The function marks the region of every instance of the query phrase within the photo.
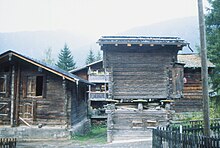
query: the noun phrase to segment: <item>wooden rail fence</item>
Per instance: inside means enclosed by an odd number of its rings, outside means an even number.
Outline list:
[[[16,138],[0,138],[0,148],[16,148],[16,144],[17,140]]]

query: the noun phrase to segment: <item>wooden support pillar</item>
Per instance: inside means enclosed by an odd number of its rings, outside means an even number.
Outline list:
[[[89,89],[88,96],[89,97],[87,101],[87,110],[88,108],[87,113],[90,114],[91,114],[92,110],[91,109],[91,85],[89,85]]]
[[[16,108],[15,107],[16,112],[15,113],[15,118],[16,126],[20,125],[19,124],[19,110],[20,96],[20,66],[18,66],[17,78],[16,83],[16,100],[15,104]]]
[[[115,106],[112,104],[108,104],[106,108],[107,118],[107,142],[110,142],[108,143],[112,142],[113,139],[112,138],[113,135],[111,134],[113,134],[112,131],[114,124],[113,126],[113,121],[112,117],[115,109]]]
[[[107,75],[106,77],[107,72],[105,68],[104,73],[104,77],[105,81],[104,79],[105,83],[104,82],[105,91],[104,98],[107,99],[107,85],[106,87],[107,83]]]
[[[68,117],[69,119],[68,114],[68,100],[66,88],[66,81],[64,77],[62,83],[63,88],[63,92],[64,102],[64,114],[66,122],[65,125],[66,123],[66,127],[68,127],[69,123]]]
[[[144,103],[140,102],[138,104],[138,109],[139,111],[143,111],[143,104]]]
[[[14,91],[15,87],[15,82],[14,84],[15,80],[15,68],[13,64],[12,68],[11,73],[12,71],[11,76],[11,97],[10,95],[11,103],[11,114],[10,123],[11,127],[14,127],[14,114],[15,116],[14,112],[15,110],[14,105],[15,97],[14,93],[15,89]]]

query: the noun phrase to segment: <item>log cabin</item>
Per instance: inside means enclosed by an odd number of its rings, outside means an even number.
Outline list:
[[[14,51],[10,50],[0,54],[0,126],[9,125],[13,126],[25,125],[64,126],[70,129],[76,127],[82,127],[90,123],[87,117],[87,93],[86,95],[87,88],[91,83],[79,77],[54,66],[52,66],[42,62],[23,55]]]
[[[180,112],[188,112],[201,111],[202,109],[202,94],[201,71],[201,59],[199,55],[194,53],[190,53],[192,54],[178,54],[177,57],[178,62],[181,63],[185,64],[184,67],[184,74],[183,94],[181,99],[177,99],[173,104],[172,109],[179,113]],[[103,60],[100,60],[95,62],[76,69],[70,71],[70,72],[95,84],[97,85],[90,86],[89,93],[89,101],[88,105],[90,105],[92,111],[91,112],[91,119],[106,119],[107,117],[105,113],[104,112],[105,108],[104,106],[112,102],[118,102],[114,100],[111,100],[108,96],[108,92],[109,74],[105,72],[104,68],[103,67]],[[209,73],[211,72],[214,67],[214,66],[209,60],[208,63]]]
[[[185,64],[184,67],[184,78],[183,97],[180,99],[175,101],[173,108],[177,113],[185,112],[189,112],[202,111],[203,104],[202,95],[202,88],[201,69],[201,57],[197,54],[182,54],[178,55],[178,61]],[[212,64],[208,59],[207,63],[208,69],[209,74],[210,74],[215,66],[216,65]]]
[[[110,75],[109,92],[109,96],[113,99],[120,100],[120,102],[130,102],[136,100],[145,100],[150,101],[154,100],[175,99],[181,98],[182,94],[183,87],[183,68],[184,64],[178,63],[177,58],[177,54],[179,50],[183,50],[181,49],[188,44],[185,41],[177,37],[157,37],[135,36],[104,36],[99,39],[97,43],[101,46],[101,50],[103,50],[103,65],[105,69]]]
[[[108,88],[109,94],[109,98],[120,101],[116,106],[112,105],[108,105],[106,110],[107,116],[107,141],[110,142],[117,140],[144,139],[151,136],[151,130],[148,128],[159,126],[164,126],[169,123],[171,116],[169,110],[171,102],[174,100],[182,98],[183,94],[183,71],[184,63],[178,63],[177,56],[178,51],[188,44],[183,40],[177,37],[157,37],[135,36],[103,36],[96,42],[100,45],[103,52],[103,66],[109,74],[109,83]],[[161,108],[161,103],[165,104],[165,108]]]

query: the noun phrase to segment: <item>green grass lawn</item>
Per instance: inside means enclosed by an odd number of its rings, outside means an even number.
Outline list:
[[[88,143],[93,144],[97,143],[102,144],[107,142],[107,130],[106,126],[102,125],[96,126],[98,125],[94,125],[91,127],[91,131],[87,134],[82,136],[78,135],[73,136],[72,139],[73,140],[77,142],[82,144],[86,144]]]

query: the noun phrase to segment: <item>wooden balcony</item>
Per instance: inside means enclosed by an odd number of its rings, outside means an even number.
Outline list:
[[[98,100],[96,101],[101,100],[99,101],[104,100],[108,98],[108,92],[89,92],[89,99],[92,100]]]
[[[98,74],[91,74],[91,76],[90,74],[88,78],[89,82],[98,83],[105,83],[109,82],[109,75],[106,75],[102,74],[104,75]]]

